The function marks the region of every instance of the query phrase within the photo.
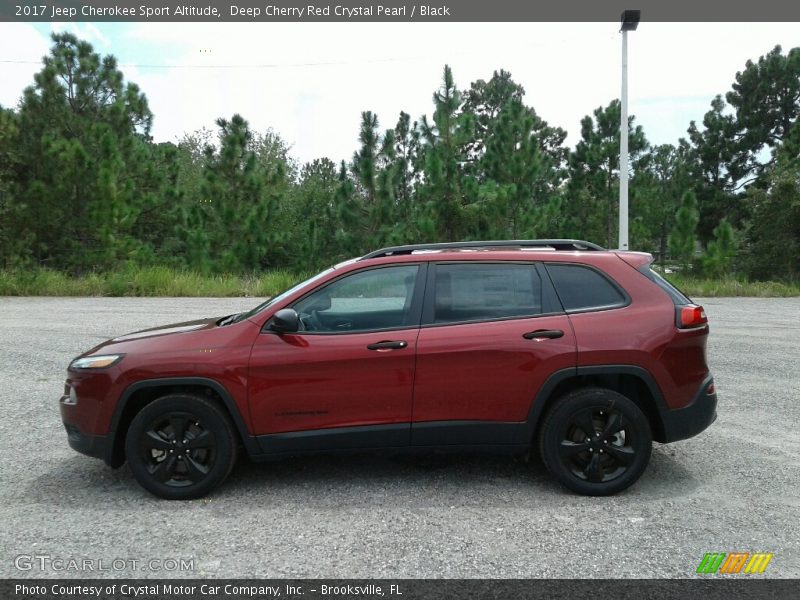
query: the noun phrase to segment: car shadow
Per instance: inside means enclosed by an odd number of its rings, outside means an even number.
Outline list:
[[[590,499],[570,493],[552,478],[536,455],[516,457],[480,454],[386,454],[354,454],[301,456],[257,463],[241,458],[226,482],[208,497],[197,502],[212,501],[217,505],[254,501],[264,506],[331,508],[344,507],[410,507],[473,506],[486,508],[518,505],[539,506],[558,498],[561,505],[608,501],[601,498]],[[127,467],[112,470],[99,461],[75,456],[54,463],[52,468],[29,482],[17,497],[20,501],[66,506],[72,509],[91,505],[99,497],[123,505],[130,502],[139,506],[144,501],[170,503],[153,497],[138,485]],[[690,493],[700,485],[684,464],[683,457],[669,446],[655,445],[649,466],[638,483],[613,497],[621,501],[637,501],[679,497]]]
[[[502,505],[518,499],[532,489],[554,493],[557,488],[542,465],[537,461],[527,462],[525,458],[474,454],[436,454],[390,455],[360,453],[356,454],[301,456],[263,463],[241,461],[221,491],[220,496],[241,494],[255,489],[261,498],[293,499],[305,505],[313,505],[318,508],[332,508],[345,505],[367,507],[387,504],[410,507],[475,504],[487,505]]]

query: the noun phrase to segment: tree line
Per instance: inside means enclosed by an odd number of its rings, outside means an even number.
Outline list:
[[[543,120],[525,101],[525,90],[503,69],[460,90],[448,65],[433,96],[433,112],[416,120],[403,111],[387,128],[372,111],[363,112],[353,159],[337,164],[325,157],[299,165],[286,142],[275,131],[255,132],[240,114],[216,120],[216,128],[187,133],[176,143],[154,143],[150,134],[153,118],[145,95],[135,83],[125,81],[114,57],[97,55],[90,44],[68,33],[57,33],[41,68],[15,108],[0,108],[0,268],[47,267],[75,274],[116,269],[121,265],[165,265],[207,273],[243,273],[275,268],[312,269],[386,245],[471,239],[582,238],[614,248],[617,240],[620,104],[616,98],[581,120],[580,138],[573,149],[565,145],[567,131]],[[652,145],[632,115],[629,120],[630,176],[630,246],[710,277],[737,271],[756,279],[799,279],[800,268],[800,47],[784,53],[779,45],[735,74],[730,91],[714,98],[701,123],[690,122],[686,136],[674,144]]]

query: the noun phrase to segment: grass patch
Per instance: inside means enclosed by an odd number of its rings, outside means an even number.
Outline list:
[[[91,273],[81,276],[69,276],[63,273],[47,269],[25,270],[0,270],[0,296],[155,296],[178,297],[269,297],[312,275],[277,269],[263,273],[239,276],[231,275],[204,275],[191,271],[177,270],[166,267],[146,267],[106,273]]]
[[[664,276],[671,282],[689,296],[706,297],[789,297],[800,296],[800,282],[781,282],[769,281],[765,282],[751,281],[746,279],[729,276],[714,279],[693,277],[675,273]]]
[[[162,267],[144,267],[106,273],[91,273],[76,277],[48,269],[24,270],[0,270],[0,296],[155,296],[178,297],[271,297],[313,273],[298,273],[281,269],[247,275],[203,275],[195,272]],[[706,297],[745,296],[758,297],[783,297],[800,296],[800,282],[754,282],[732,276],[716,279],[700,278],[674,273],[666,277],[689,296]]]

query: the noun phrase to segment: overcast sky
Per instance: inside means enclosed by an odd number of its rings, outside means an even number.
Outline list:
[[[356,148],[361,110],[377,112],[381,129],[394,126],[402,109],[415,119],[432,112],[432,94],[439,84],[444,63],[450,64],[460,90],[478,78],[489,79],[495,69],[506,69],[526,90],[526,101],[548,122],[568,130],[570,145],[578,140],[581,117],[619,96],[621,41],[617,23],[385,23],[221,23],[35,24],[0,23],[0,62],[0,72],[0,105],[15,106],[49,48],[49,31],[68,29],[91,42],[100,53],[116,55],[127,78],[143,88],[155,117],[152,133],[156,141],[175,141],[185,132],[213,126],[217,117],[241,113],[255,130],[275,129],[292,147],[292,155],[303,162],[320,157],[349,160]],[[700,121],[714,95],[729,91],[736,72],[780,43],[785,50],[800,43],[797,23],[677,24],[644,22],[629,37],[630,110],[652,143],[676,143],[693,119]]]

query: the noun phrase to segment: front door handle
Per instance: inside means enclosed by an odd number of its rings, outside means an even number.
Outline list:
[[[377,343],[369,344],[366,349],[379,351],[383,350],[402,349],[408,346],[408,343],[405,341],[382,341]]]
[[[529,340],[534,339],[555,339],[563,337],[564,333],[562,330],[550,330],[541,329],[522,334],[522,337]]]

